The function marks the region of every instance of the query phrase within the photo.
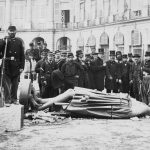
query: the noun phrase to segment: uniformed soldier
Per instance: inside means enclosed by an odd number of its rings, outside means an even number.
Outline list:
[[[99,90],[100,91],[104,90],[104,80],[106,73],[106,63],[103,63],[104,54],[104,50],[103,48],[99,48],[98,51],[98,55],[97,59],[96,59],[91,62],[91,64],[90,68],[93,74],[94,88],[95,89]]]
[[[121,80],[123,70],[122,59],[122,55],[121,51],[117,51],[116,54],[117,68],[117,78],[116,79],[118,92],[121,92],[122,90],[122,78]]]
[[[57,94],[55,90],[52,85],[51,76],[52,72],[56,69],[57,69],[57,65],[55,61],[53,61],[53,54],[52,52],[48,52],[47,55],[47,60],[44,61],[42,65],[42,71],[43,69],[42,74],[43,78],[42,85],[43,92],[42,93],[42,97],[45,98],[50,98],[56,96]]]
[[[132,96],[138,100],[138,101],[142,101],[141,98],[140,93],[141,95],[140,91],[141,93],[141,86],[143,78],[143,70],[141,61],[140,57],[142,57],[138,54],[134,54],[133,59],[134,57],[134,64],[132,66],[132,70],[130,72],[130,83],[134,84],[133,85],[133,89],[134,95]]]
[[[145,56],[145,63],[143,67],[143,72],[145,76],[148,75],[150,75],[150,51],[146,51]]]
[[[142,85],[143,93],[143,97],[142,102],[143,102],[150,106],[150,51],[146,51],[145,54],[145,60],[143,68],[143,76],[144,74],[143,81],[143,87]]]
[[[76,53],[76,60],[75,58],[76,63],[77,63],[81,66],[79,67],[83,69],[79,69],[78,72],[79,75],[78,84],[79,87],[87,87],[87,75],[86,77],[87,72],[85,71],[87,71],[87,67],[83,59],[84,55],[83,56],[83,51],[81,50],[77,50]]]
[[[110,51],[110,57],[108,61],[106,63],[106,69],[107,67],[106,72],[105,84],[106,92],[109,93],[113,92],[116,93],[118,92],[116,78],[117,80],[117,62],[115,60],[115,51]]]
[[[36,61],[37,62],[40,58],[40,57],[39,53],[37,49],[34,49],[34,45],[31,41],[31,43],[29,43],[29,46],[30,48],[26,50],[25,55],[26,60],[30,60],[29,61],[32,59]]]
[[[9,95],[9,96],[10,103],[17,103],[17,97],[18,83],[20,78],[20,74],[21,74],[24,68],[25,61],[24,48],[23,42],[20,38],[16,38],[16,27],[14,26],[9,26],[8,29],[8,36],[3,40],[1,40],[0,45],[0,52],[2,57],[4,56],[4,52],[6,44],[6,40],[8,41],[7,44],[6,54],[5,65],[2,69],[6,69],[4,71],[4,76],[5,82],[6,82],[8,86],[10,91],[11,91],[11,95]],[[8,96],[7,97],[8,99]]]
[[[133,57],[132,53],[128,53],[128,62],[130,66],[130,73],[132,70],[132,65],[134,64]],[[134,96],[133,89],[133,85],[130,81],[129,88],[129,93],[132,98]]]
[[[121,92],[125,93],[129,93],[129,78],[130,66],[128,62],[127,61],[128,57],[127,59],[127,54],[123,54],[122,57],[123,62],[122,63],[123,67],[122,72],[122,78],[121,76],[122,84],[122,91]]]
[[[47,53],[51,51],[47,48],[47,43],[45,42],[43,43],[43,47],[42,51],[46,52]]]
[[[92,59],[92,57],[90,53],[86,54],[85,55],[85,63],[87,67],[87,87],[86,88],[94,89],[93,76],[93,74],[91,70],[90,70]]]
[[[63,72],[64,78],[64,85],[65,83],[64,87],[65,86],[64,90],[66,90],[70,88],[72,88],[72,89],[76,86],[78,86],[79,77],[78,70],[82,68],[81,67],[77,62],[73,60],[74,56],[73,53],[68,53],[68,57],[66,62],[62,65],[61,70],[62,74]]]
[[[41,60],[38,61],[35,68],[35,72],[38,73],[38,81],[39,87],[40,95],[42,98],[43,93],[42,95],[42,79],[43,81],[42,77],[44,76],[41,75],[43,71],[42,66],[45,61],[47,57],[47,53],[43,51],[41,54]]]

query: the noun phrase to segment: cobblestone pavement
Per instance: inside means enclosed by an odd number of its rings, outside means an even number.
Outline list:
[[[4,133],[0,135],[0,150],[58,150],[114,150],[146,150],[150,149],[150,119],[142,119],[138,121],[128,120],[113,120],[81,119],[72,119],[74,120],[69,120],[64,124],[44,126],[40,125],[24,126],[23,130],[18,132],[10,133]]]

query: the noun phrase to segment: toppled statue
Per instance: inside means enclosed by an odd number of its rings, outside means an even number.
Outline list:
[[[53,98],[45,98],[47,99],[38,98],[34,89],[33,87],[32,93],[30,96],[30,101],[37,110],[43,110],[53,105],[54,104],[61,103],[61,104],[65,103],[67,106],[64,111],[68,113],[72,116],[77,117],[103,118],[112,119],[110,118],[117,119],[127,119],[132,117],[146,115],[150,115],[150,107],[144,103],[140,102],[126,94],[118,93],[120,94],[109,94],[94,90],[84,88],[76,87],[74,89],[70,89],[59,95]]]

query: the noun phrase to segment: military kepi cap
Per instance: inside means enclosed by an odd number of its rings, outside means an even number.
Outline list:
[[[115,56],[115,50],[111,50],[110,52],[110,56]]]
[[[9,26],[8,29],[10,31],[16,31],[16,26]]]
[[[150,51],[146,51],[145,54],[145,56],[150,56]]]
[[[132,53],[128,53],[128,57],[132,57],[133,56]]]
[[[123,54],[122,57],[123,58],[127,58],[127,54]]]
[[[99,54],[104,54],[104,48],[99,48],[98,51]]]

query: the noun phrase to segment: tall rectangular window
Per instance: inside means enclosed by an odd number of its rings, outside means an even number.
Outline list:
[[[82,2],[80,4],[80,21],[83,21],[84,20],[85,12],[85,4],[86,3]]]
[[[91,14],[92,16],[91,17],[93,21],[96,17],[96,0],[91,0]]]
[[[0,24],[0,28],[2,29],[4,25],[5,11],[5,7],[4,2],[0,2],[0,17],[1,15]]]
[[[20,1],[14,0],[12,3],[12,7],[11,12],[12,16],[11,14],[11,20],[12,24],[17,26],[17,29],[21,29],[24,28],[25,17],[26,11],[26,1],[24,0]]]

